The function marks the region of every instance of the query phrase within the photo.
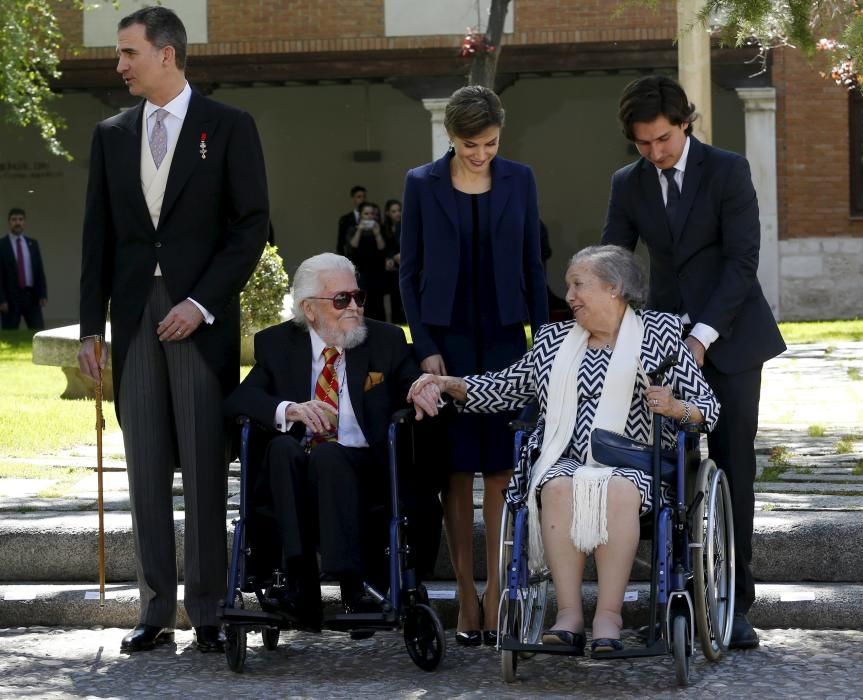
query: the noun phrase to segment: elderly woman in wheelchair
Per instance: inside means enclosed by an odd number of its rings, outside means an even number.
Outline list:
[[[532,349],[519,361],[505,370],[461,378],[425,374],[414,383],[409,394],[420,412],[433,413],[419,395],[430,384],[462,404],[465,411],[490,412],[514,409],[536,400],[539,404],[539,420],[522,451],[509,489],[508,500],[526,499],[528,507],[529,560],[533,571],[547,561],[554,582],[558,605],[556,621],[542,636],[543,645],[563,645],[583,655],[585,645],[582,582],[587,554],[594,553],[598,576],[598,599],[592,625],[592,652],[619,651],[624,596],[639,540],[639,517],[651,508],[652,476],[633,468],[605,466],[594,461],[590,434],[599,427],[643,443],[651,441],[653,417],[664,416],[662,448],[673,447],[679,423],[703,423],[710,429],[718,418],[719,404],[681,337],[681,320],[675,315],[642,310],[645,289],[644,276],[631,252],[616,246],[592,246],[573,256],[566,274],[567,299],[575,320],[545,325],[536,335]],[[652,386],[647,375],[672,354],[677,360],[660,386]],[[669,499],[668,485],[661,484],[663,503]]]

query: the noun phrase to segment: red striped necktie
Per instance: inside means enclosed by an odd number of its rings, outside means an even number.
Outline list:
[[[312,447],[325,442],[337,440],[338,432],[339,388],[336,366],[340,353],[336,347],[326,347],[322,352],[325,362],[315,387],[315,399],[328,404],[334,408],[337,416],[329,418],[334,425],[330,432],[313,434],[310,443]]]

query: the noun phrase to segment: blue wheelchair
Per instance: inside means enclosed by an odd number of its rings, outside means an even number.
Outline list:
[[[730,491],[725,474],[711,459],[700,459],[700,425],[681,424],[675,452],[661,450],[662,416],[654,421],[653,446],[641,444],[609,431],[597,430],[591,435],[593,456],[607,466],[637,468],[652,476],[654,485],[662,480],[673,485],[674,501],[662,506],[659,487],[652,490],[652,510],[641,518],[642,539],[651,538],[649,619],[645,644],[601,654],[601,659],[618,659],[672,654],[677,684],[688,685],[696,632],[705,658],[717,662],[730,641],[734,612],[735,556]],[[541,644],[551,572],[546,568],[532,570],[528,563],[528,516],[525,494],[520,502],[506,504],[502,517],[500,552],[502,590],[499,609],[498,648],[501,655],[501,672],[504,682],[514,682],[519,661],[540,653],[575,655],[574,648]],[[514,420],[516,460],[533,424]],[[661,383],[663,373],[677,361],[673,356],[665,360],[650,377],[653,384]]]
[[[256,469],[268,439],[273,436],[273,431],[256,427],[249,418],[240,418],[240,498],[239,517],[233,521],[235,526],[226,597],[218,612],[225,632],[225,654],[229,669],[242,673],[246,661],[248,632],[260,632],[265,650],[277,649],[281,630],[299,629],[298,620],[277,608],[267,594],[272,588],[283,584],[284,573],[281,569],[281,549],[273,522],[273,514],[259,504],[254,504],[251,491]],[[388,590],[365,581],[364,590],[380,604],[381,612],[324,612],[322,629],[347,632],[356,638],[365,638],[375,631],[402,629],[407,652],[417,667],[427,671],[436,669],[445,654],[446,647],[443,627],[437,614],[430,606],[427,591],[417,577],[412,546],[408,543],[409,522],[399,490],[399,455],[403,461],[410,460],[414,449],[413,410],[405,409],[394,414],[388,432],[390,499],[388,518],[388,536],[385,548],[387,565],[386,578]],[[253,595],[258,604],[256,608],[246,608],[244,593]]]

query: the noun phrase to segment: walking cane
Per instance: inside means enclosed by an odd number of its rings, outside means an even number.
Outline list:
[[[96,383],[95,392],[96,416],[97,456],[98,523],[99,529],[98,542],[99,566],[100,605],[104,605],[105,601],[105,543],[104,520],[103,487],[102,440],[102,434],[105,426],[102,409],[102,381],[101,368],[102,338],[97,335],[94,345],[96,362],[100,370],[99,379]]]

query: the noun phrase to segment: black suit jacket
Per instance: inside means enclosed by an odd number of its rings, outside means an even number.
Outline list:
[[[341,216],[338,222],[338,234],[335,252],[340,255],[346,255],[348,238],[357,224],[357,219],[353,210]]]
[[[10,234],[0,238],[0,303],[14,302],[18,297],[19,292],[17,260],[13,251],[11,238]],[[33,290],[39,299],[47,299],[47,289],[46,278],[39,246],[37,241],[25,235],[24,240],[28,248],[30,256],[33,286]]]
[[[650,257],[650,283],[649,306],[656,310],[689,315],[693,324],[702,322],[715,329],[720,337],[709,347],[706,358],[721,372],[731,374],[754,368],[785,350],[785,345],[756,276],[760,250],[760,226],[757,201],[748,163],[742,156],[706,145],[690,135],[690,146],[679,207],[674,222],[668,223],[655,165],[643,158],[617,171],[613,176],[607,217],[602,236],[602,243],[620,245],[633,250],[640,238],[647,246]]]
[[[357,347],[346,351],[347,390],[359,425],[370,447],[385,458],[387,431],[392,414],[405,406],[408,389],[420,372],[400,327],[366,318],[368,337]],[[250,373],[225,402],[225,413],[230,416],[246,415],[265,426],[272,427],[277,406],[283,401],[304,402],[311,400],[312,345],[309,331],[292,322],[286,322],[261,331],[255,337],[255,364]],[[301,440],[306,430],[305,425],[298,422],[292,426],[291,435]]]
[[[99,123],[93,136],[83,235],[80,313],[82,337],[103,332],[109,300],[110,306],[115,396],[120,394],[123,364],[133,334],[137,328],[152,284],[153,273],[158,261],[173,304],[191,297],[216,317],[213,325],[201,324],[192,337],[207,363],[219,377],[225,394],[239,383],[239,295],[260,257],[268,232],[268,200],[263,154],[254,121],[249,114],[203,97],[193,92],[175,149],[157,228],[153,227],[141,185],[140,172],[143,104]],[[205,142],[206,158],[201,157],[201,141]]]

